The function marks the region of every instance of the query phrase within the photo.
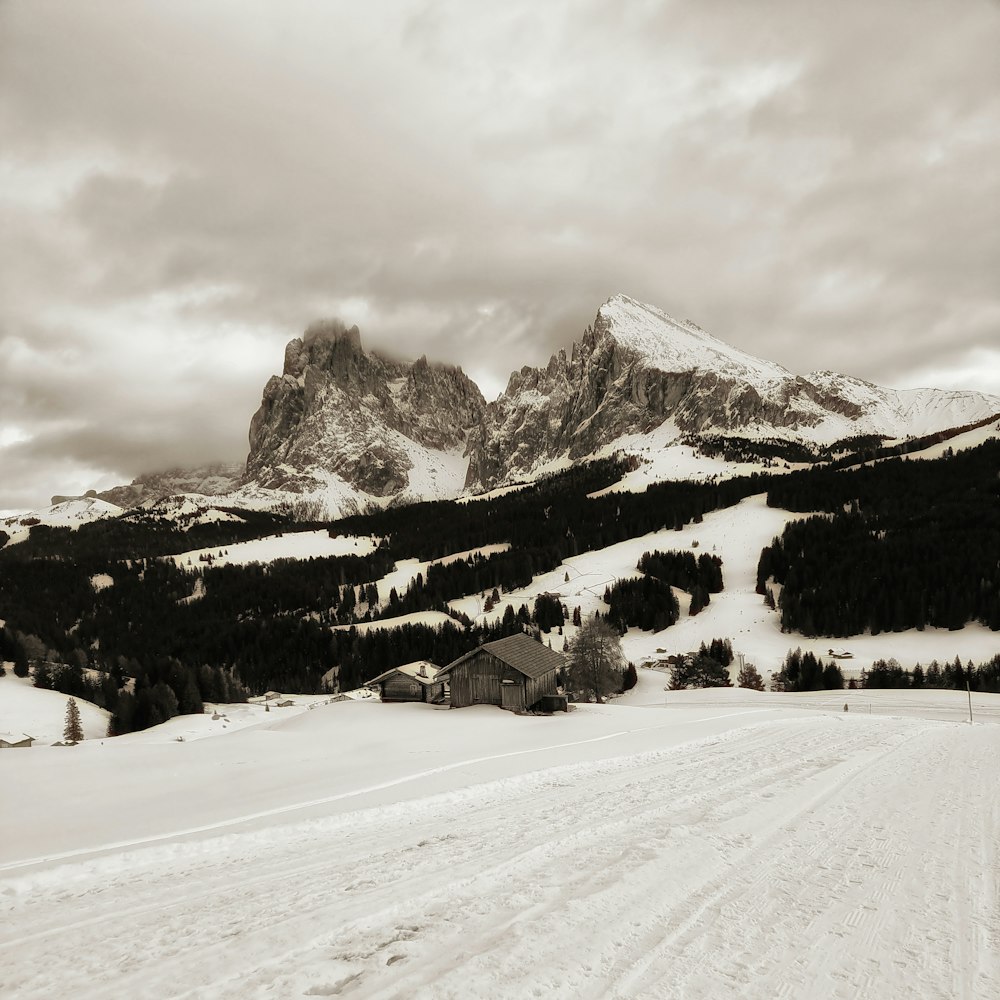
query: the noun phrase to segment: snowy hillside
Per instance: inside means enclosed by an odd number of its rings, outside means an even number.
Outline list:
[[[19,678],[12,673],[9,664],[6,676],[0,678],[0,731],[16,735],[23,734],[30,736],[39,744],[49,744],[63,739],[67,696],[56,691],[35,688],[30,678]],[[107,731],[109,714],[104,710],[82,699],[75,699],[79,709],[84,735],[87,740],[104,738]]]
[[[14,515],[0,521],[0,526],[10,537],[11,542],[18,542],[28,537],[31,525],[38,523],[52,526],[76,528],[83,524],[96,520],[118,516],[123,513],[122,508],[105,500],[90,496],[64,500],[46,507],[24,514]]]
[[[4,994],[21,998],[251,997],[578,998],[833,998],[992,997],[1000,994],[1000,918],[996,906],[998,800],[991,781],[1000,744],[1000,697],[977,696],[988,723],[973,725],[878,715],[829,711],[730,691],[646,707],[592,706],[549,718],[518,718],[489,706],[448,712],[421,705],[339,704],[197,742],[105,741],[68,750],[43,749],[0,753],[0,778],[11,802],[0,844],[1,978]]]
[[[690,321],[678,321],[654,306],[642,303],[625,295],[615,295],[601,307],[598,314],[605,322],[609,334],[623,347],[639,356],[644,364],[666,372],[707,371],[721,377],[741,381],[760,390],[765,390],[776,381],[792,378],[792,374],[780,366],[754,357],[712,336]]]
[[[702,523],[687,525],[682,532],[665,529],[568,558],[550,572],[535,577],[528,586],[507,592],[489,614],[485,614],[482,594],[449,601],[451,608],[481,622],[500,619],[507,607],[531,606],[539,594],[557,594],[570,611],[579,606],[584,617],[609,611],[602,594],[618,580],[641,576],[636,564],[643,553],[655,550],[688,550],[694,554],[705,553],[721,557],[725,590],[712,596],[710,604],[696,616],[686,614],[690,596],[678,591],[682,614],[676,625],[657,633],[631,628],[621,641],[626,657],[637,664],[659,661],[671,655],[688,653],[717,637],[730,639],[736,653],[755,665],[766,678],[778,670],[787,652],[797,647],[826,658],[830,647],[848,647],[852,657],[840,663],[846,676],[854,676],[877,659],[895,659],[908,669],[918,663],[949,662],[958,654],[963,661],[985,662],[996,653],[998,634],[972,621],[959,630],[933,628],[831,639],[781,631],[779,613],[768,608],[756,591],[756,573],[761,550],[792,521],[803,516],[767,506],[765,495],[757,495],[734,506],[705,515]],[[568,622],[561,637],[553,633],[543,638],[558,650],[576,631]]]
[[[220,548],[216,547],[193,550],[168,557],[178,566],[194,565],[211,558],[212,566],[243,565],[254,563],[269,563],[279,559],[302,559],[354,555],[360,556],[369,554],[376,549],[376,541],[369,537],[333,536],[325,529],[304,532],[287,532],[276,535],[270,535]]]

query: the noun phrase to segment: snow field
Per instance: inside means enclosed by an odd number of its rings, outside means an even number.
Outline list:
[[[268,563],[280,559],[301,559],[353,555],[363,556],[372,553],[378,545],[376,539],[369,537],[341,536],[331,537],[325,528],[314,531],[300,532],[286,532],[225,546],[218,546],[193,550],[165,557],[173,561],[176,566],[197,568],[206,565],[198,560],[203,556],[212,556],[212,566],[245,565],[252,563]]]
[[[6,676],[0,678],[0,732],[29,735],[40,744],[49,744],[62,740],[68,696],[58,692],[35,688],[29,678],[19,678],[12,673],[12,665],[8,663]],[[89,740],[104,737],[107,731],[109,713],[87,701],[77,698],[85,738]],[[63,748],[58,748],[53,752],[69,752]],[[38,746],[29,749],[34,753]]]
[[[352,625],[346,625],[332,626],[335,631],[348,631],[352,628],[356,629],[359,635],[374,630],[388,630],[409,625],[425,625],[429,627],[439,627],[446,626],[461,627],[455,619],[443,612],[433,611],[425,611],[369,622],[363,622]]]
[[[361,747],[371,778],[385,775],[390,755],[443,751],[453,768],[432,781],[399,783],[336,814],[322,805],[204,837],[181,837],[0,871],[0,990],[15,997],[320,996],[446,998],[491,997],[752,998],[996,996],[1000,988],[997,825],[1000,809],[993,782],[1000,726],[964,726],[923,721],[782,712],[734,716],[732,703],[681,710],[606,708],[555,719],[517,719],[487,710],[441,713],[415,706],[353,706],[384,744]],[[296,763],[303,747],[281,746],[281,731],[301,729],[328,742],[347,706],[330,706],[275,729],[267,752]],[[522,723],[590,742],[468,762],[469,754],[524,742]],[[669,721],[641,733],[594,740],[594,721],[617,716],[620,733],[636,715]],[[200,777],[193,757],[158,790],[170,799]],[[198,756],[249,733],[187,747]],[[105,836],[118,835],[117,816],[102,813]],[[343,789],[337,776],[323,787]]]
[[[485,557],[510,550],[510,544],[505,542],[487,545],[474,549],[449,554],[434,560],[425,561],[413,558],[397,560],[395,569],[385,576],[375,581],[367,581],[362,587],[375,582],[380,600],[380,605],[384,606],[388,600],[391,590],[395,589],[400,598],[419,574],[425,576],[430,565],[447,565],[454,562],[470,558],[478,554]],[[383,623],[373,623],[372,627],[390,627]],[[410,616],[400,616],[405,619]]]
[[[760,551],[792,521],[807,516],[767,507],[765,493],[749,497],[735,506],[706,514],[701,524],[689,523],[682,531],[662,530],[570,558],[551,572],[535,577],[529,586],[501,595],[501,601],[489,616],[484,616],[482,596],[474,595],[449,602],[450,607],[480,620],[501,616],[507,606],[531,605],[539,593],[559,593],[570,612],[578,605],[584,617],[608,610],[602,599],[605,588],[617,580],[641,576],[635,565],[645,550],[687,550],[719,556],[723,561],[724,592],[712,595],[710,605],[694,618],[687,614],[687,602],[680,592],[681,617],[675,625],[656,634],[631,628],[621,642],[626,658],[638,664],[696,650],[702,642],[717,637],[731,639],[735,651],[756,665],[765,678],[779,668],[788,650],[798,647],[826,658],[830,648],[847,648],[854,658],[839,661],[846,677],[870,666],[873,660],[895,658],[906,668],[932,661],[952,661],[957,654],[963,662],[988,660],[1000,650],[1000,635],[974,622],[957,632],[934,628],[848,637],[811,637],[781,632],[779,613],[769,610],[756,592],[756,574]],[[543,637],[561,651],[561,637],[554,635]],[[565,637],[571,638],[576,629],[564,627]]]
[[[95,520],[121,515],[123,509],[115,505],[97,498],[84,497],[66,501],[24,514],[15,514],[0,521],[0,526],[10,537],[8,544],[14,544],[24,540],[29,536],[30,526],[22,525],[21,520],[36,519],[41,523],[61,527],[77,528],[82,524]]]

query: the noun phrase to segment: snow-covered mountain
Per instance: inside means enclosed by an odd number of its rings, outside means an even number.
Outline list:
[[[456,496],[462,489],[466,472],[465,451],[469,430],[479,424],[486,403],[476,385],[457,367],[429,363],[425,357],[413,363],[399,362],[362,348],[358,329],[333,320],[311,325],[302,339],[294,339],[286,346],[283,374],[269,379],[260,407],[250,422],[250,449],[242,488],[234,497],[254,500],[262,491],[309,496],[343,512],[367,500],[416,499]]]
[[[0,520],[0,531],[7,535],[11,543],[20,541],[28,536],[30,528],[37,523],[59,527],[77,528],[82,524],[97,520],[118,516],[123,513],[122,507],[102,499],[92,492],[80,497],[52,497],[53,503],[49,506],[21,514],[11,515]]]
[[[244,463],[216,463],[206,466],[188,469],[173,469],[162,473],[146,474],[133,480],[131,484],[116,487],[96,494],[99,498],[122,507],[132,507],[143,503],[154,502],[162,498],[186,494],[195,494],[203,496],[216,496],[230,492],[237,486],[244,472]]]
[[[467,486],[484,490],[526,476],[557,461],[578,461],[610,448],[626,436],[634,448],[637,437],[661,428],[655,439],[658,448],[670,443],[661,431],[666,426],[674,439],[707,434],[775,438],[821,445],[863,434],[899,438],[960,427],[1000,412],[1000,399],[982,393],[886,389],[852,377],[826,372],[797,376],[778,365],[756,358],[718,340],[688,321],[677,321],[656,308],[619,294],[605,302],[581,341],[553,356],[545,368],[523,368],[511,376],[505,392],[487,407],[482,421],[471,441]]]
[[[269,379],[250,425],[247,465],[222,465],[146,476],[97,496],[123,507],[145,505],[172,494],[211,496],[216,507],[291,508],[301,504],[315,516],[344,516],[373,504],[447,498],[487,490],[618,450],[643,455],[644,469],[636,488],[656,479],[735,474],[753,469],[703,458],[696,445],[703,436],[782,440],[820,446],[862,435],[899,439],[961,428],[1000,413],[1000,399],[975,392],[888,389],[832,371],[800,376],[718,340],[693,323],[674,319],[656,308],[620,294],[605,302],[579,342],[553,356],[544,368],[525,367],[511,375],[505,392],[490,405],[460,368],[426,361],[401,362],[362,348],[359,330],[332,319],[316,323],[286,346],[282,373]]]

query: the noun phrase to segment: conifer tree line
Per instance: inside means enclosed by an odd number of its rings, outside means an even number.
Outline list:
[[[109,675],[119,657],[150,670],[157,657],[168,657],[196,672],[204,665],[224,672],[254,694],[271,688],[312,691],[330,667],[341,666],[345,675],[380,672],[362,670],[328,625],[444,606],[447,600],[471,593],[522,586],[571,555],[663,527],[679,528],[714,508],[736,502],[763,487],[757,478],[714,484],[662,484],[645,492],[589,499],[586,494],[618,480],[626,464],[609,461],[577,469],[502,498],[466,504],[430,503],[346,519],[327,526],[332,535],[347,533],[378,537],[383,543],[369,557],[350,556],[246,566],[178,565],[151,556],[209,545],[223,547],[245,538],[308,525],[284,525],[276,516],[247,513],[247,521],[192,525],[185,534],[174,521],[134,516],[84,524],[76,532],[36,525],[26,541],[0,550],[0,605],[12,626],[53,652],[52,662],[67,664],[75,657]],[[510,551],[431,567],[405,595],[374,595],[372,585],[402,558],[432,558],[496,542],[510,542]],[[422,649],[409,640],[398,642],[396,665],[409,659],[437,657],[441,641],[425,635]],[[112,576],[113,585],[96,591],[89,580],[100,572]],[[197,576],[204,585],[203,596],[194,598]],[[171,707],[161,688],[161,709]],[[173,691],[179,703],[184,689]]]
[[[276,533],[291,531],[314,530],[325,525],[292,522],[278,513],[232,508],[219,508],[239,519],[198,522],[191,518],[158,516],[153,512],[130,512],[120,517],[95,520],[75,528],[38,524],[32,525],[28,540],[10,548],[7,554],[16,558],[43,558],[64,559],[70,556],[75,560],[100,564],[120,560],[149,558],[207,548],[216,549]]]
[[[803,653],[801,648],[788,652],[779,671],[772,676],[771,686],[774,691],[797,692],[843,689],[845,685],[844,677],[839,666],[833,661],[825,663],[810,651]]]
[[[680,616],[679,602],[671,587],[690,593],[689,614],[696,615],[710,602],[710,594],[723,591],[722,561],[719,557],[705,553],[696,556],[690,551],[655,551],[642,554],[636,568],[643,573],[643,577],[618,580],[604,591],[604,600],[610,607],[607,618],[623,635],[629,626],[656,632],[675,624]]]
[[[176,565],[153,557],[204,547],[222,548],[248,538],[320,525],[291,523],[277,515],[238,511],[241,521],[192,524],[185,530],[172,521],[135,515],[82,525],[75,531],[35,525],[26,541],[0,548],[0,606],[9,628],[3,632],[17,670],[41,666],[42,680],[115,710],[121,690],[134,700],[121,711],[121,726],[141,725],[185,706],[216,698],[206,692],[228,686],[225,700],[273,689],[317,691],[324,673],[337,666],[345,689],[400,663],[425,658],[444,664],[479,643],[534,622],[551,630],[569,610],[546,603],[508,612],[494,629],[476,629],[460,619],[454,628],[334,633],[329,627],[417,610],[447,609],[447,601],[472,593],[494,594],[520,587],[574,555],[664,528],[681,531],[685,525],[770,487],[769,500],[832,513],[827,525],[863,518],[871,547],[894,545],[886,571],[902,578],[922,563],[942,567],[955,601],[981,608],[988,624],[997,598],[996,561],[988,568],[982,553],[998,550],[996,449],[956,455],[946,464],[891,461],[872,470],[748,477],[717,483],[663,483],[636,494],[587,495],[617,481],[627,465],[611,460],[572,470],[507,496],[463,504],[435,502],[359,515],[321,526],[331,533],[376,537],[380,546],[368,556],[330,557],[260,566]],[[829,541],[820,567],[810,562],[806,543],[786,545],[785,535],[762,563],[762,571],[783,583],[791,621],[808,612],[819,629],[826,605],[809,591],[833,598],[823,580],[855,565]],[[661,622],[670,585],[711,593],[722,587],[721,562],[704,554],[652,552],[644,572],[654,579],[648,602]],[[433,565],[403,594],[379,594],[374,584],[404,558],[433,559],[494,543],[509,543],[507,552]],[[656,627],[636,596],[624,592],[612,602],[615,627]],[[105,673],[90,697],[78,688],[89,667]],[[949,563],[934,538],[956,540]],[[97,591],[90,577],[110,574],[113,585]],[[890,502],[899,489],[906,493],[897,511]],[[920,554],[926,538],[934,556]],[[920,546],[895,542],[919,537]],[[883,619],[906,620],[894,611]]]
[[[912,670],[905,669],[894,659],[880,659],[875,661],[870,668],[861,674],[861,688],[910,688],[917,689],[930,688],[964,690],[969,689],[976,692],[1000,693],[1000,653],[988,660],[976,666],[971,660],[964,666],[957,655],[953,662],[941,664],[935,659],[925,668],[918,663]]]
[[[735,656],[729,638],[713,638],[710,643],[702,642],[695,654],[678,658],[672,667],[669,686],[671,690],[679,690],[691,687],[695,688],[728,687],[733,686],[729,676],[728,668]],[[744,681],[751,676],[745,672],[741,676]],[[752,686],[752,684],[740,682],[740,686]]]
[[[829,515],[812,517],[788,525],[782,535],[762,551],[758,569],[758,592],[765,595],[769,578],[782,585],[780,603],[782,627],[809,635],[849,636],[869,630],[874,633],[932,626],[957,630],[972,620],[1000,630],[1000,478],[1000,442],[988,442],[980,447],[938,461],[888,461],[871,467],[836,473],[823,470],[789,475],[786,482],[773,481],[768,494],[768,503],[794,510],[829,511]]]
[[[680,611],[678,601],[669,584],[650,576],[619,580],[605,590],[603,598],[608,605],[607,619],[622,635],[630,627],[656,632],[675,624],[679,617]]]
[[[665,552],[655,551],[642,554],[638,564],[638,569],[672,586],[685,591],[691,595],[688,613],[695,616],[709,604],[711,593],[720,593],[724,589],[721,558],[703,552],[696,557],[689,551],[677,551]]]

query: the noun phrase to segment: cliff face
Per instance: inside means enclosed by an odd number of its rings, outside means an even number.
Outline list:
[[[545,368],[524,368],[512,375],[503,396],[487,406],[482,421],[470,440],[467,486],[484,489],[531,475],[535,468],[557,459],[578,460],[605,448],[624,435],[645,434],[670,419],[679,435],[721,434],[774,437],[823,444],[864,433],[898,437],[963,425],[997,412],[999,401],[978,393],[948,393],[932,390],[895,391],[831,372],[798,377],[778,365],[757,359],[710,336],[692,323],[675,320],[655,308],[618,295],[601,307],[594,322],[568,356],[564,350],[553,356]]]
[[[282,375],[270,377],[249,427],[249,456],[244,467],[219,466],[147,476],[98,496],[124,507],[179,492],[223,496],[236,505],[267,507],[290,502],[288,494],[298,494],[330,516],[358,511],[371,500],[400,502],[455,497],[465,488],[479,491],[530,477],[552,462],[572,463],[621,446],[646,451],[703,435],[780,439],[820,445],[859,435],[905,438],[967,425],[1000,412],[1000,399],[979,393],[926,389],[897,391],[828,371],[799,376],[721,342],[690,322],[675,320],[654,307],[618,295],[603,305],[579,342],[553,356],[544,368],[525,367],[511,375],[505,392],[490,405],[460,368],[420,360],[408,364],[363,349],[358,329],[333,320],[316,323],[286,346]]]
[[[286,347],[282,376],[273,376],[265,386],[261,405],[251,420],[245,482],[267,489],[306,493],[328,484],[332,474],[353,488],[375,497],[434,495],[439,484],[422,480],[436,477],[443,455],[461,457],[470,428],[480,423],[485,403],[479,389],[459,368],[428,363],[425,357],[413,363],[402,363],[362,349],[358,327],[347,328],[335,320],[310,325],[303,338],[292,340]]]
[[[176,469],[161,473],[149,474],[138,477],[131,484],[118,486],[94,495],[98,498],[125,508],[133,507],[145,501],[181,494],[197,494],[207,496],[216,496],[225,494],[235,488],[243,473],[243,464],[217,463],[211,465],[189,469]]]

